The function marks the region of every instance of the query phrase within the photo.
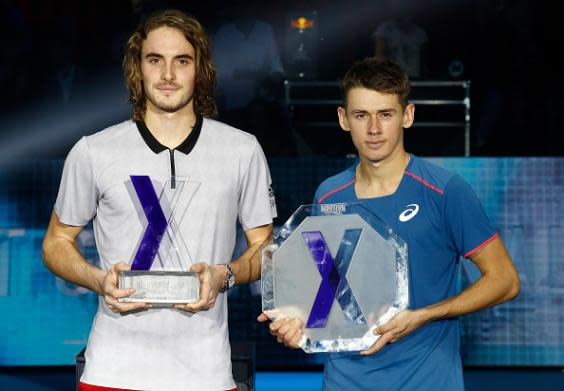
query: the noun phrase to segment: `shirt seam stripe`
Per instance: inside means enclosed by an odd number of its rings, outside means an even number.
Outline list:
[[[331,190],[321,197],[319,198],[318,203],[322,202],[325,199],[332,194],[333,194],[340,191],[354,183],[356,180],[357,179],[353,179],[353,180],[346,184],[339,187],[335,189]]]
[[[483,247],[487,244],[495,239],[498,235],[498,233],[495,233],[493,236],[486,240],[482,243],[472,250],[471,250],[464,255],[465,258],[467,258],[474,253]]]
[[[432,185],[421,178],[410,172],[406,170],[405,169],[405,173],[412,177],[414,179],[418,181],[424,185],[430,188],[438,193],[442,195],[444,194],[444,191]]]

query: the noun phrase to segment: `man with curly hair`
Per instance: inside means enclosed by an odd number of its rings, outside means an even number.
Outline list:
[[[230,351],[228,335],[226,290],[233,286],[258,279],[261,274],[257,248],[271,235],[276,209],[270,186],[270,175],[263,152],[254,136],[210,119],[217,112],[213,96],[215,73],[205,32],[197,19],[175,10],[165,10],[149,16],[138,28],[127,43],[124,70],[133,110],[131,119],[81,139],[72,149],[66,160],[59,192],[43,245],[43,261],[56,276],[99,293],[99,304],[86,349],[86,363],[80,386],[81,390],[129,389],[138,390],[227,390],[235,387],[231,372]],[[191,259],[196,262],[190,269],[200,275],[200,301],[192,304],[177,304],[172,308],[153,308],[149,303],[129,303],[118,300],[134,293],[131,289],[118,289],[118,273],[129,269],[128,262],[137,250],[148,222],[139,215],[131,191],[131,175],[148,175],[157,191],[169,186],[174,189],[181,176],[198,185],[188,204],[183,218],[176,222]],[[77,234],[92,220],[100,259],[100,268],[88,263],[80,254],[75,245]],[[229,263],[234,248],[237,218],[245,231],[248,249],[241,257]]]

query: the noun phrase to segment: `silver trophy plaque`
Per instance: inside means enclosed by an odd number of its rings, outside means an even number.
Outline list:
[[[143,302],[159,304],[159,306],[171,306],[176,303],[193,303],[199,300],[199,273],[189,272],[192,261],[185,241],[178,227],[185,215],[190,202],[199,187],[199,183],[177,177],[165,183],[162,189],[158,192],[149,176],[130,176],[131,182],[130,193],[140,214],[146,222],[146,226],[134,255],[130,263],[131,271],[120,272],[119,285],[120,289],[135,288],[135,293],[119,300],[123,302]]]
[[[360,203],[342,203],[338,204],[309,205],[301,206],[281,228],[271,244],[264,247],[261,254],[262,270],[262,309],[272,319],[299,318],[304,326],[304,336],[299,344],[305,352],[334,352],[363,350],[369,348],[379,338],[372,333],[376,327],[387,322],[396,314],[408,306],[408,256],[406,243],[372,212]]]

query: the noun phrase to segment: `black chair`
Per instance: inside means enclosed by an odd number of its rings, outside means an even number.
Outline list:
[[[253,342],[235,341],[231,343],[231,347],[232,372],[238,391],[251,391],[255,389],[255,345]],[[76,390],[78,391],[78,384],[84,368],[85,362],[84,352],[86,348],[84,347],[76,357]]]

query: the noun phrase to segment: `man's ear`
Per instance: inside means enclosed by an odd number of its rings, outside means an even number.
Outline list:
[[[403,121],[402,126],[403,128],[407,128],[411,127],[414,121],[414,116],[415,108],[414,104],[409,103],[404,110],[403,117]]]
[[[343,106],[339,106],[337,109],[338,117],[341,128],[345,131],[350,131],[350,127],[348,119],[346,115],[346,110]]]

